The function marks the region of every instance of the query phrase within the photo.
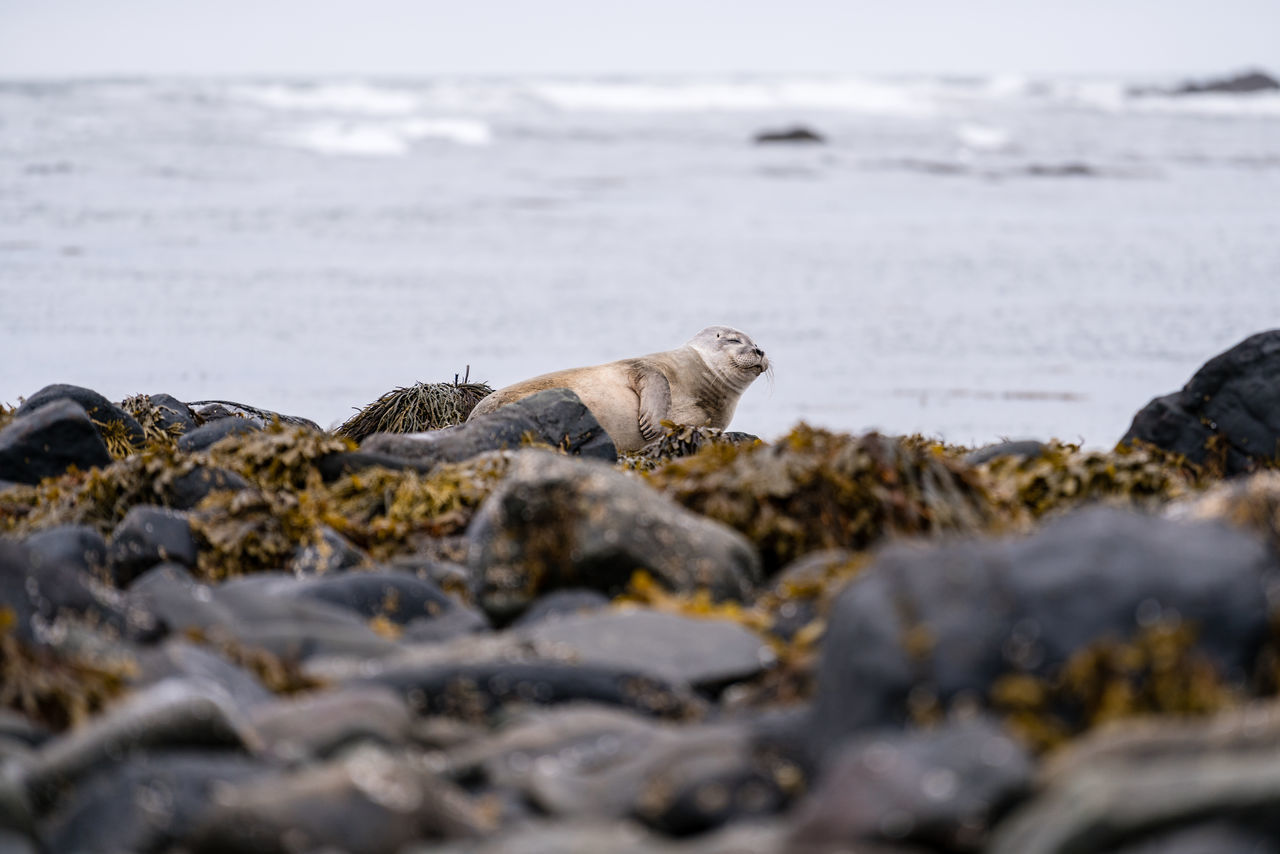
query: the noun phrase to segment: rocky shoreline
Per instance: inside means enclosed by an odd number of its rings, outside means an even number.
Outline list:
[[[113,402],[88,389],[51,385],[0,416],[0,845],[14,852],[527,852],[811,853],[1280,852],[1280,471],[1280,329],[1258,334],[1208,362],[1181,391],[1152,400],[1112,451],[1030,440],[973,450],[918,437],[839,435],[801,425],[775,442],[675,425],[644,453],[619,459],[609,437],[571,391],[552,390],[459,426],[423,434],[373,433],[358,444],[301,419],[219,400],[190,404],[159,394]]]

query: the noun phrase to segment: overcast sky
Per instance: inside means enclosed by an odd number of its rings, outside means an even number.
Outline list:
[[[1112,73],[1206,73],[1258,66],[1280,72],[1280,0],[751,0],[158,0],[0,0],[0,77],[114,74],[340,74],[734,72],[996,73],[1003,72]]]

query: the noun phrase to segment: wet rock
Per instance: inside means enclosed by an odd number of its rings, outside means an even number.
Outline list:
[[[0,478],[32,485],[47,477],[60,476],[72,465],[83,470],[109,465],[112,459],[96,427],[82,408],[72,400],[56,400],[42,407],[27,411],[0,430]]]
[[[1028,753],[989,719],[974,719],[949,723],[935,730],[913,732],[881,731],[855,739],[843,749],[813,791],[798,807],[792,840],[798,847],[833,848],[855,846],[859,841],[914,842],[949,851],[980,851],[994,819],[1029,790],[1034,765]]]
[[[68,559],[74,562],[53,561],[38,554],[34,556],[25,544],[0,538],[0,601],[14,612],[16,636],[28,643],[41,643],[41,630],[62,614],[90,617],[98,624],[123,633],[142,628],[140,619],[134,619],[117,593],[96,582],[77,565],[75,556]]]
[[[258,408],[236,402],[217,400],[189,402],[189,406],[199,419],[208,422],[234,417],[255,422],[260,426],[265,426],[277,420],[287,426],[305,427],[316,432],[323,432],[319,425],[304,417],[287,415],[277,412]]]
[[[611,601],[609,597],[597,591],[586,589],[567,589],[554,591],[540,597],[512,624],[513,628],[529,627],[548,619],[581,614],[602,609],[608,607]]]
[[[73,568],[85,573],[96,574],[103,573],[107,566],[107,543],[93,527],[85,525],[60,525],[36,532],[23,540],[33,569],[37,571],[44,565],[54,563]]]
[[[636,570],[648,570],[664,587],[686,592],[705,587],[715,598],[746,598],[760,575],[760,560],[749,542],[733,530],[683,509],[644,484],[608,467],[534,449],[518,453],[501,485],[486,499],[468,529],[470,568],[483,578],[482,607],[497,618],[509,618],[527,607],[541,592],[559,587],[589,587],[614,594],[624,588]]]
[[[1255,334],[1203,365],[1179,392],[1154,399],[1136,414],[1122,441],[1140,440],[1184,456],[1197,463],[1220,467],[1227,476],[1249,471],[1269,460],[1280,458],[1280,329]]]
[[[341,572],[358,567],[371,565],[372,561],[368,555],[336,531],[327,526],[322,526],[320,541],[303,547],[296,551],[285,569],[297,577],[320,576]]]
[[[1237,94],[1280,90],[1280,81],[1262,71],[1252,71],[1201,82],[1188,82],[1175,90],[1174,94],[1185,95],[1211,93],[1220,93]]]
[[[174,509],[187,510],[194,509],[208,495],[214,492],[225,490],[237,491],[250,487],[250,483],[237,473],[225,469],[205,466],[196,466],[186,473],[174,479],[169,485],[168,496],[169,503]]]
[[[972,451],[965,456],[965,462],[974,466],[980,465],[1000,457],[1015,457],[1021,459],[1035,458],[1041,455],[1046,448],[1045,444],[1036,440],[1019,440],[1002,442]]]
[[[91,420],[99,424],[118,422],[122,425],[130,442],[139,447],[145,440],[145,432],[139,423],[128,413],[102,395],[90,389],[66,384],[56,384],[44,387],[29,398],[17,409],[16,414],[20,416],[30,413],[52,402],[65,400],[72,401],[82,409]]]
[[[22,770],[23,781],[32,800],[39,808],[49,805],[59,793],[88,774],[111,766],[133,751],[181,747],[205,747],[250,753],[256,745],[257,739],[233,705],[229,694],[206,683],[169,680],[136,693],[83,726],[46,743],[35,755],[31,764]]]
[[[812,129],[802,126],[794,126],[790,128],[764,131],[757,134],[753,140],[758,144],[781,143],[797,143],[820,144],[826,141],[824,137]]]
[[[1213,523],[1183,523],[1116,510],[1094,509],[1063,517],[1026,538],[1010,540],[957,540],[935,548],[892,546],[848,585],[832,605],[820,663],[812,742],[816,751],[826,750],[851,733],[870,726],[901,723],[907,718],[909,699],[925,694],[945,706],[959,696],[983,701],[1000,675],[1012,672],[1045,677],[1056,673],[1072,654],[1097,641],[1133,637],[1142,625],[1163,621],[1183,621],[1197,630],[1195,647],[1230,684],[1243,684],[1268,633],[1267,579],[1276,577],[1277,567],[1261,541]]]
[[[184,452],[192,452],[205,450],[228,436],[243,435],[263,429],[263,425],[255,420],[235,417],[224,417],[209,421],[203,425],[185,434],[178,439],[178,449]]]
[[[1083,738],[1053,757],[1041,775],[1042,792],[999,825],[989,850],[994,854],[1068,854],[1110,850],[1180,825],[1187,831],[1208,817],[1231,818],[1239,830],[1275,840],[1280,829],[1274,817],[1280,814],[1280,709],[1274,701],[1221,713],[1211,718],[1193,721],[1160,719],[1126,722]]]
[[[208,811],[190,844],[194,854],[234,851],[244,854],[289,854],[296,851],[339,850],[352,854],[394,854],[416,840],[477,836],[492,829],[490,820],[461,790],[427,772],[422,765],[366,747],[327,765],[305,767],[288,776],[227,787]]]
[[[159,563],[172,562],[192,569],[196,564],[198,549],[186,515],[162,507],[139,505],[131,508],[112,534],[108,557],[108,562],[112,577],[117,585],[123,587],[147,570]]]
[[[534,640],[555,645],[585,663],[622,668],[649,674],[666,681],[710,689],[753,676],[774,660],[774,654],[758,635],[729,620],[692,618],[643,609],[624,609],[546,619],[524,629],[521,634]]]
[[[574,393],[566,388],[541,392],[458,426],[420,434],[375,434],[361,443],[361,452],[390,455],[419,464],[435,464],[465,460],[487,451],[520,448],[530,436],[535,441],[559,448],[570,454],[612,462],[617,460],[616,448],[596,419]]]
[[[219,787],[239,784],[274,774],[274,770],[247,757],[215,752],[183,751],[128,757],[102,768],[70,793],[65,803],[45,824],[45,834],[50,852],[75,852],[79,854],[162,854],[188,834],[192,825],[209,807]]]
[[[236,708],[247,710],[274,701],[275,697],[253,674],[203,647],[180,639],[172,639],[158,645],[140,650],[135,657],[138,672],[132,681],[136,687],[145,687],[171,679],[179,679],[192,683],[205,682],[216,686],[227,694]]]
[[[199,424],[194,412],[187,404],[168,394],[161,393],[148,396],[149,401],[157,410],[158,426],[167,432],[181,434],[189,432],[197,428]]]
[[[270,703],[253,709],[249,720],[271,753],[287,760],[328,757],[356,743],[368,742],[389,747],[403,746],[411,738],[413,718],[403,698],[392,690],[367,687],[358,692],[336,690]]]

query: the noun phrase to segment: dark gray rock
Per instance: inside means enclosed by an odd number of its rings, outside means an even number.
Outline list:
[[[170,562],[166,562],[155,565],[141,574],[130,583],[127,591],[132,595],[140,595],[152,590],[172,588],[181,589],[193,586],[199,583],[186,566]]]
[[[411,842],[428,839],[476,837],[493,829],[492,820],[457,787],[428,773],[420,763],[389,755],[371,747],[362,747],[341,759],[322,765],[308,766],[283,777],[224,787],[189,842],[193,854],[212,854],[233,851],[243,854],[288,854],[299,851],[338,850],[351,854],[396,854]]]
[[[107,566],[107,543],[95,529],[86,525],[61,525],[36,532],[23,540],[28,552],[32,567],[37,571],[45,564],[55,563],[91,574],[103,573]]]
[[[234,417],[256,421],[260,426],[265,426],[277,420],[288,426],[302,427],[318,432],[323,430],[316,423],[304,417],[288,415],[235,402],[219,400],[194,401],[188,404],[197,416],[207,422]]]
[[[250,721],[271,754],[291,762],[306,758],[323,758],[331,756],[353,744],[365,742],[391,747],[403,747],[411,739],[413,717],[402,697],[391,690],[367,687],[360,691],[327,691],[303,697],[280,700],[260,706],[251,712]]]
[[[108,554],[108,562],[112,577],[118,586],[123,587],[147,570],[159,563],[170,562],[193,568],[196,564],[198,549],[187,515],[162,507],[138,505],[131,508],[113,531]]]
[[[82,854],[160,854],[169,850],[189,833],[193,824],[207,811],[217,789],[269,776],[278,772],[248,757],[231,754],[190,750],[131,756],[105,766],[71,792],[64,803],[44,825],[49,851]]]
[[[1182,455],[1195,462],[1221,464],[1229,476],[1253,470],[1265,461],[1280,459],[1280,328],[1255,334],[1201,366],[1182,390],[1153,400],[1137,413],[1122,441],[1141,440]]]
[[[616,448],[596,419],[574,393],[567,389],[555,389],[538,393],[458,426],[421,434],[373,434],[361,444],[361,452],[389,455],[420,464],[435,464],[461,461],[487,451],[520,448],[530,435],[535,440],[564,450],[570,454],[612,462],[617,460]]]
[[[98,583],[75,562],[54,561],[42,556],[33,556],[25,544],[0,538],[0,602],[14,611],[16,636],[28,643],[41,642],[40,625],[46,625],[62,615],[90,618],[99,625],[133,636],[150,630],[150,621],[142,614],[131,613],[118,593]]]
[[[693,618],[642,609],[625,609],[566,616],[543,620],[520,631],[521,635],[565,650],[584,663],[615,667],[649,674],[666,681],[710,689],[756,675],[775,660],[771,649],[760,637],[737,623],[726,620]]]
[[[553,591],[540,597],[512,624],[513,628],[522,628],[534,625],[547,619],[580,614],[598,610],[608,607],[611,601],[609,597],[597,591],[588,589],[566,589]]]
[[[1262,71],[1252,71],[1201,82],[1188,82],[1177,89],[1173,94],[1188,95],[1193,94],[1216,93],[1239,94],[1280,90],[1280,81]]]
[[[170,395],[161,393],[148,396],[150,401],[157,411],[157,418],[160,427],[168,432],[182,434],[192,431],[200,425],[194,412],[187,404]]]
[[[887,548],[872,565],[852,581],[833,603],[820,661],[812,742],[816,751],[829,749],[849,734],[866,727],[904,722],[911,690],[928,690],[945,705],[960,694],[982,700],[998,676],[1012,672],[1049,677],[1076,651],[1103,639],[1117,640],[1135,635],[1143,623],[1182,618],[1198,628],[1197,644],[1230,683],[1244,684],[1268,632],[1267,584],[1279,571],[1264,544],[1247,534],[1212,523],[1185,523],[1109,509],[1090,509],[1056,520],[1029,537],[1008,540],[958,539],[935,547],[905,546]],[[927,641],[907,648],[912,637]]]
[[[433,583],[405,573],[390,571],[361,571],[338,575],[305,578],[271,575],[238,579],[224,585],[224,591],[253,587],[268,596],[288,600],[307,600],[325,603],[351,612],[365,619],[382,618],[398,625],[405,625],[415,620],[437,618],[460,605]]]
[[[169,679],[180,679],[190,683],[206,682],[226,692],[236,708],[246,710],[274,701],[275,697],[253,674],[203,647],[181,639],[171,639],[161,644],[139,650],[135,655],[137,674],[131,681],[135,688],[147,687]]]
[[[638,480],[600,464],[537,450],[525,450],[516,455],[504,480],[484,502],[469,526],[469,567],[482,578],[482,607],[497,619],[510,618],[525,609],[542,592],[560,587],[588,587],[611,593],[622,591],[636,570],[646,570],[666,588],[686,592],[705,587],[716,599],[746,599],[761,576],[760,559],[751,544],[738,532],[685,509]]]
[[[253,420],[236,417],[226,417],[210,421],[180,437],[177,442],[179,450],[190,453],[205,450],[228,436],[242,435],[261,430],[263,425]]]
[[[881,731],[858,738],[847,744],[814,789],[799,806],[794,820],[793,840],[798,847],[846,849],[863,841],[914,842],[947,851],[979,851],[985,843],[993,820],[1029,791],[1034,767],[1031,757],[993,721],[979,718],[948,723],[928,732]]]
[[[793,143],[820,144],[826,141],[820,134],[804,126],[796,126],[789,128],[774,130],[762,131],[755,136],[754,141],[758,144],[783,143]]]
[[[214,492],[227,490],[236,491],[250,487],[249,482],[239,474],[222,468],[202,466],[196,466],[187,473],[176,478],[169,484],[167,499],[169,504],[175,509],[182,510],[194,509],[205,497]]]
[[[354,568],[371,565],[372,561],[368,555],[336,531],[327,526],[322,526],[320,542],[301,547],[291,557],[286,570],[297,577],[314,576],[322,576],[334,573],[341,573]]]
[[[1035,440],[1019,440],[1002,442],[975,450],[965,456],[965,462],[972,466],[980,465],[995,459],[1008,456],[1016,457],[1022,459],[1031,459],[1039,457],[1044,451],[1046,447],[1042,442]]]
[[[67,384],[57,384],[44,387],[29,398],[15,412],[19,416],[30,413],[52,402],[66,400],[74,402],[95,422],[101,424],[113,422],[119,422],[123,424],[132,442],[136,445],[141,445],[145,440],[145,432],[139,423],[128,413],[102,395],[90,389]]]
[[[464,605],[459,605],[438,616],[412,619],[402,627],[401,641],[408,643],[436,643],[455,639],[462,636],[490,631],[492,625],[484,613]]]
[[[82,470],[109,465],[112,459],[96,427],[82,408],[72,400],[56,400],[40,408],[27,411],[0,430],[0,478],[33,485],[44,478],[59,476],[73,465]]]

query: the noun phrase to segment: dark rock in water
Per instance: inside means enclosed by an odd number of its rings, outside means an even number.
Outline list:
[[[737,531],[686,510],[643,483],[606,466],[537,450],[524,450],[517,455],[502,483],[484,502],[467,531],[470,542],[469,566],[483,578],[482,607],[497,618],[509,618],[524,609],[543,591],[560,587],[589,587],[611,593],[622,590],[637,570],[648,570],[664,587],[683,592],[705,587],[717,598],[745,599],[760,576],[760,560],[751,544]]]
[[[1120,722],[1074,742],[1051,756],[1038,776],[1041,792],[1002,821],[988,850],[992,854],[1035,854],[1039,852],[1194,852],[1267,851],[1245,847],[1245,841],[1261,836],[1274,846],[1280,833],[1280,707],[1272,700],[1198,719],[1155,718]],[[1206,848],[1209,839],[1223,847]],[[1199,824],[1216,818],[1214,825]],[[1157,847],[1157,839],[1169,847]]]
[[[919,732],[879,731],[853,740],[840,753],[816,787],[797,808],[793,839],[797,848],[823,850],[855,848],[860,841],[915,842],[946,851],[981,851],[993,820],[1029,791],[1034,765],[1026,750],[987,718],[950,722],[936,729]]]
[[[1213,523],[1184,523],[1109,509],[1092,509],[1061,518],[1028,537],[1010,540],[957,540],[932,548],[905,546],[888,548],[843,590],[830,610],[819,670],[812,744],[819,754],[864,727],[903,723],[912,691],[925,691],[945,705],[958,696],[985,699],[999,676],[1014,673],[1047,677],[1090,643],[1133,637],[1142,625],[1177,619],[1196,629],[1196,646],[1230,683],[1244,683],[1268,634],[1267,586],[1279,571],[1265,545],[1251,536]]]
[[[366,746],[330,764],[305,767],[287,776],[223,788],[188,844],[193,854],[289,854],[296,851],[340,850],[349,854],[395,854],[415,840],[478,836],[493,829],[490,818],[459,789],[425,771],[422,765]]]
[[[192,683],[204,682],[217,686],[228,694],[236,708],[247,710],[273,701],[275,697],[253,674],[202,647],[180,639],[171,639],[162,644],[142,649],[136,653],[137,674],[131,683],[136,687],[145,687],[170,679],[179,679]]]
[[[203,466],[196,466],[187,473],[176,478],[169,484],[168,497],[169,505],[178,510],[192,510],[208,495],[217,491],[227,490],[238,491],[249,487],[250,483],[240,475],[227,469]]]
[[[1023,170],[1026,175],[1037,177],[1093,177],[1104,173],[1096,167],[1084,162],[1073,161],[1064,163],[1048,164],[1031,164]]]
[[[612,462],[617,460],[616,449],[608,435],[577,395],[567,389],[554,389],[537,393],[458,426],[422,434],[374,434],[361,444],[361,453],[383,454],[421,464],[435,464],[465,460],[487,451],[520,448],[529,435],[536,441],[560,448],[570,454]]]
[[[597,591],[588,589],[566,589],[552,592],[540,597],[512,624],[513,628],[522,628],[532,626],[547,619],[580,614],[607,608],[611,601],[609,597]]]
[[[1260,71],[1253,71],[1222,78],[1214,79],[1203,82],[1188,82],[1176,90],[1173,94],[1234,93],[1248,93],[1280,90],[1280,82],[1273,77]]]
[[[190,402],[188,405],[199,418],[206,422],[210,422],[231,417],[237,417],[255,422],[264,427],[278,419],[283,425],[303,427],[319,432],[323,431],[316,423],[304,417],[285,415],[274,411],[261,409],[243,404],[227,401],[213,400]]]
[[[755,136],[754,140],[757,144],[778,143],[825,143],[825,138],[812,129],[802,126],[795,126],[790,128],[776,130],[762,131]]]
[[[775,656],[760,637],[736,623],[726,620],[693,618],[640,609],[602,611],[543,620],[521,631],[521,635],[573,653],[575,659],[586,663],[627,669],[676,683],[685,683],[702,688],[713,688],[758,674]]]
[[[23,540],[33,568],[37,570],[45,564],[56,563],[90,574],[100,573],[107,568],[107,543],[95,529],[86,525],[61,525],[33,533]]]
[[[44,478],[59,476],[73,465],[82,470],[109,465],[112,459],[96,427],[82,408],[72,400],[56,400],[44,406],[24,413],[0,430],[0,478],[33,485]]]
[[[254,709],[249,720],[271,754],[291,762],[304,758],[322,758],[331,756],[354,744],[365,742],[391,747],[403,746],[411,740],[413,718],[403,698],[393,691],[365,686],[360,692],[328,691],[296,699],[280,700]]]
[[[189,833],[194,822],[208,809],[219,787],[243,783],[279,772],[247,757],[209,752],[179,751],[126,757],[107,766],[71,792],[64,805],[45,822],[48,851],[82,854],[164,854]]]
[[[189,568],[195,567],[198,549],[186,515],[162,507],[138,505],[131,508],[112,534],[108,557],[108,561],[112,576],[118,586],[123,587],[154,565],[164,562],[173,562]]]
[[[248,434],[262,429],[262,425],[253,420],[235,417],[228,417],[210,421],[178,438],[178,448],[185,452],[204,451],[227,436]]]
[[[41,809],[53,802],[62,790],[73,785],[87,774],[108,768],[118,762],[120,757],[136,750],[183,747],[203,747],[245,752],[255,749],[257,739],[233,705],[228,694],[206,683],[169,680],[139,692],[78,728],[46,743],[35,755],[31,763],[22,769],[23,780],[34,803]]]
[[[53,561],[33,555],[25,544],[0,538],[0,603],[14,612],[16,636],[28,643],[38,643],[41,638],[34,621],[48,623],[63,614],[90,617],[100,625],[125,633],[132,633],[145,627],[126,610],[125,604],[115,592],[97,583],[75,562]]]
[[[190,432],[198,427],[200,422],[196,419],[194,411],[185,403],[170,395],[161,393],[149,396],[149,401],[157,410],[159,426],[168,432],[176,432],[180,434]]]
[[[358,567],[372,565],[372,560],[368,555],[336,531],[327,526],[322,526],[320,541],[300,548],[293,554],[285,570],[298,577],[311,576],[321,576],[342,572]]]
[[[971,465],[980,465],[1001,457],[1016,457],[1020,459],[1030,459],[1039,457],[1047,447],[1042,442],[1035,440],[1019,440],[1003,442],[974,450],[965,456],[965,462]]]
[[[1141,440],[1186,457],[1196,463],[1221,465],[1226,475],[1248,472],[1264,462],[1280,459],[1280,328],[1256,334],[1202,365],[1182,390],[1153,400],[1137,413],[1122,441]]]
[[[15,413],[20,416],[34,411],[54,401],[67,400],[74,401],[95,423],[104,424],[112,422],[120,422],[124,427],[131,442],[139,447],[145,440],[145,432],[139,423],[128,413],[102,395],[90,389],[67,384],[55,384],[43,388],[24,401]]]

